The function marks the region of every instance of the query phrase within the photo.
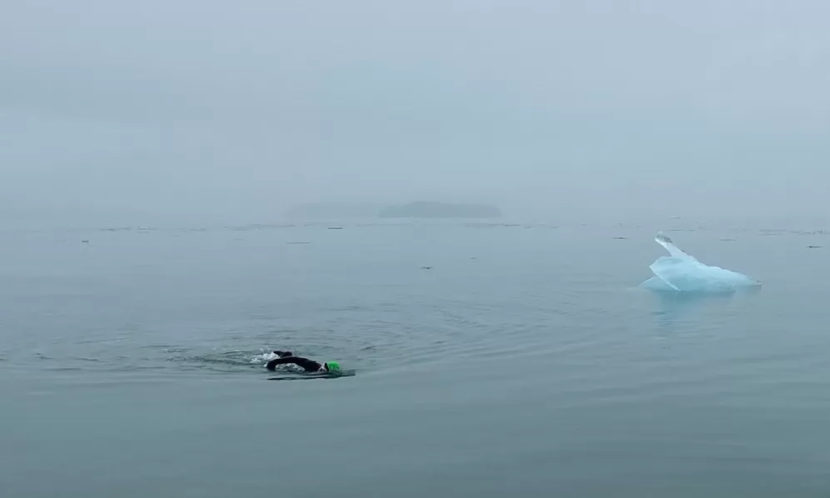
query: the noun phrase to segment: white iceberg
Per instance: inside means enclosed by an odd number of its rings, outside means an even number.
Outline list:
[[[670,238],[659,233],[654,240],[669,252],[669,256],[660,257],[649,266],[654,276],[640,285],[651,290],[666,292],[710,293],[730,293],[742,289],[756,288],[760,286],[759,282],[745,275],[718,267],[704,264],[677,247]]]

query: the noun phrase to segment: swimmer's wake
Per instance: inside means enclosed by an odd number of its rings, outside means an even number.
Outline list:
[[[741,289],[758,288],[761,284],[755,280],[745,275],[718,267],[704,264],[677,247],[670,238],[659,233],[654,240],[669,252],[669,256],[662,256],[649,266],[655,276],[640,284],[644,287],[655,291],[677,293],[730,293]]]

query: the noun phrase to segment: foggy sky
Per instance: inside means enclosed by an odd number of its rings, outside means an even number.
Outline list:
[[[508,215],[542,218],[610,216],[635,219],[655,212],[684,216],[800,215],[826,211],[830,181],[830,30],[830,3],[819,1],[567,1],[273,1],[38,1],[5,2],[0,10],[0,223],[16,220],[65,220],[70,223],[173,219],[270,221],[297,203],[324,201],[406,202],[410,199],[498,203]]]

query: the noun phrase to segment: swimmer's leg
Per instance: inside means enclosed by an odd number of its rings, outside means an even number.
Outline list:
[[[292,352],[290,351],[280,351],[276,350],[272,352],[281,358],[294,356]]]

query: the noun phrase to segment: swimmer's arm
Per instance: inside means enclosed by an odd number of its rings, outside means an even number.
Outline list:
[[[266,368],[273,371],[277,365],[286,364],[293,364],[298,366],[309,372],[318,371],[322,366],[322,365],[312,360],[300,357],[287,357],[270,360],[266,365]]]

